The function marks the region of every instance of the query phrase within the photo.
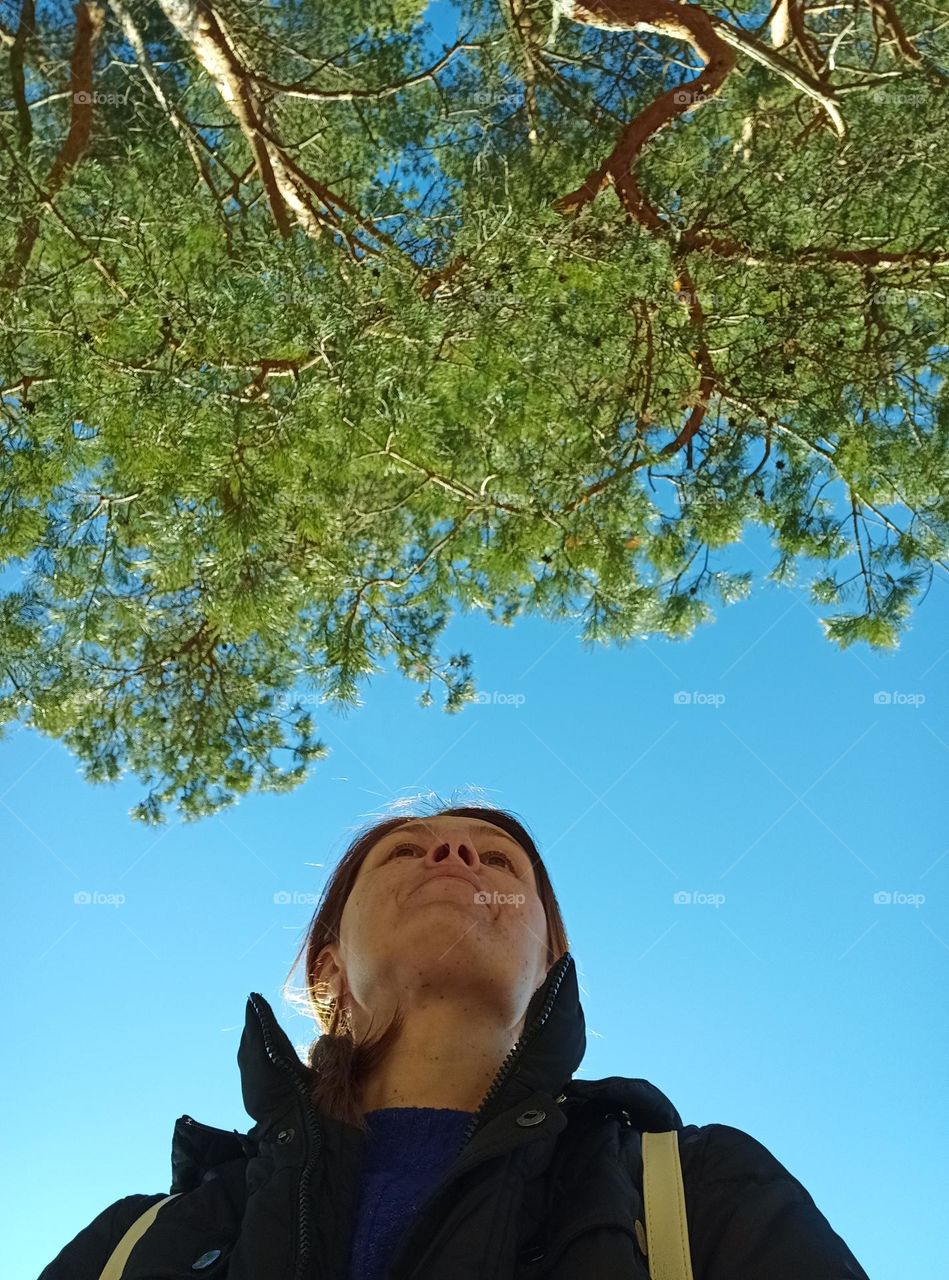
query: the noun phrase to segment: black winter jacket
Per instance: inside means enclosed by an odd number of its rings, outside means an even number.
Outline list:
[[[728,1125],[683,1126],[675,1107],[655,1086],[641,1079],[572,1080],[586,1048],[585,1027],[572,956],[566,951],[530,1002],[523,1034],[499,1070],[470,1124],[461,1152],[405,1231],[389,1266],[388,1280],[650,1280],[643,1251],[642,1132],[677,1130],[694,1280],[869,1280],[864,1271],[800,1183],[753,1137]],[[182,1115],[173,1135],[171,1192],[184,1193],[164,1206],[130,1254],[122,1280],[345,1280],[365,1137],[310,1104],[303,1067],[265,998],[251,992],[238,1057],[244,1103],[255,1124],[246,1134],[209,1127]],[[38,1280],[96,1280],[115,1246],[135,1217],[169,1193],[131,1194],[109,1206],[60,1251]]]

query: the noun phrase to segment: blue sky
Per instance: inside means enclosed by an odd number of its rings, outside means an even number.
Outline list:
[[[756,570],[756,591],[683,644],[657,639],[623,649],[581,648],[577,624],[525,620],[506,630],[474,615],[451,621],[442,652],[472,651],[482,701],[453,716],[415,705],[419,689],[388,668],[362,689],[364,705],[344,717],[316,706],[317,727],[333,751],[302,788],[287,796],[252,797],[211,820],[147,830],[126,817],[144,789],[130,777],[110,788],[85,784],[65,749],[28,729],[0,741],[0,838],[4,851],[6,997],[6,1145],[2,1190],[7,1211],[3,1274],[31,1278],[106,1205],[129,1193],[168,1191],[173,1121],[186,1112],[203,1123],[246,1131],[236,1056],[247,994],[262,991],[301,1052],[315,1030],[280,994],[325,877],[355,829],[400,798],[418,794],[510,806],[530,825],[547,860],[566,919],[589,1032],[580,1077],[644,1076],[669,1095],[687,1124],[728,1123],[754,1135],[799,1179],[874,1280],[935,1280],[941,1273],[947,1047],[944,1011],[949,960],[946,835],[937,793],[946,773],[947,590],[937,581],[896,654],[831,648],[803,591],[760,581],[772,559],[764,533],[754,530],[729,564]],[[124,899],[75,903],[76,892]]]
[[[328,873],[354,830],[404,796],[511,807],[534,832],[555,884],[578,965],[589,1047],[578,1076],[644,1076],[668,1094],[687,1124],[727,1123],[753,1134],[799,1179],[874,1280],[934,1280],[943,1274],[947,1076],[946,990],[949,971],[948,840],[938,795],[947,777],[947,590],[939,576],[895,654],[832,648],[803,589],[762,582],[775,557],[760,530],[727,557],[727,568],[755,571],[755,591],[682,644],[659,639],[621,649],[581,648],[578,624],[525,620],[506,630],[471,615],[453,620],[441,652],[471,651],[484,701],[453,717],[415,705],[419,690],[390,668],[363,687],[364,706],[344,717],[314,705],[318,733],[332,750],[295,794],[252,798],[203,823],[147,830],[126,816],[145,791],[137,779],[92,788],[61,745],[22,728],[0,742],[0,826],[5,914],[6,1040],[7,1151],[0,1179],[7,1215],[2,1274],[30,1279],[100,1210],[126,1194],[167,1192],[174,1119],[186,1112],[205,1124],[247,1130],[236,1057],[248,992],[262,991],[302,1053],[316,1029],[282,1000],[281,988]],[[437,34],[453,39],[447,5]]]

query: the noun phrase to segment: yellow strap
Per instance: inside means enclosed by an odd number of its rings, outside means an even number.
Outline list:
[[[676,1130],[662,1133],[643,1132],[642,1137],[646,1231],[650,1280],[693,1280],[684,1193]],[[120,1280],[133,1246],[153,1222],[159,1210],[180,1192],[156,1202],[133,1222],[115,1248],[98,1280]]]
[[[98,1280],[120,1280],[130,1253],[135,1244],[153,1222],[159,1210],[180,1193],[175,1193],[153,1204],[132,1223],[114,1249]]]
[[[651,1280],[693,1280],[684,1191],[676,1130],[660,1133],[642,1133],[647,1253]]]

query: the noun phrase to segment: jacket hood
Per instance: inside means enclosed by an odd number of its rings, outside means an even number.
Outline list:
[[[585,1020],[579,996],[575,962],[570,952],[564,952],[529,1000],[523,1035],[494,1082],[501,1085],[493,1097],[490,1089],[482,1106],[480,1124],[540,1091],[558,1098],[562,1093],[579,1105],[588,1104],[627,1116],[630,1124],[643,1131],[656,1132],[683,1128],[679,1114],[666,1095],[648,1081],[615,1076],[599,1080],[572,1080],[586,1049]],[[251,991],[246,1003],[244,1027],[237,1055],[245,1111],[262,1127],[299,1097],[300,1084],[309,1085],[310,1069],[304,1065],[263,995]],[[256,1144],[250,1136],[201,1125],[185,1115],[176,1122],[172,1155],[174,1190],[198,1180],[211,1164],[252,1152]]]

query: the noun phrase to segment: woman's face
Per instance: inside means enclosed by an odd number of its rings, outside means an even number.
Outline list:
[[[388,1019],[396,997],[404,1007],[449,999],[490,1004],[502,1020],[519,1034],[527,1003],[547,974],[547,923],[528,854],[514,838],[492,823],[454,815],[410,820],[380,838],[364,860],[343,910],[339,943],[328,946],[336,964],[322,971],[352,1013],[358,1039],[374,1014],[374,1031]]]

